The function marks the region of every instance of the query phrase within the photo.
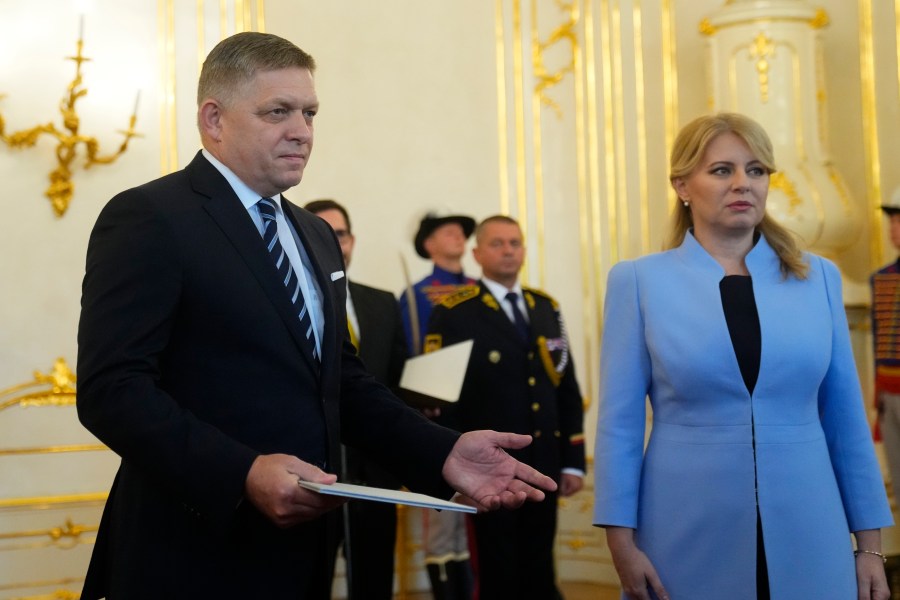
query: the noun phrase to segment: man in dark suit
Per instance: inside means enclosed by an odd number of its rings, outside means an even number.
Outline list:
[[[509,457],[500,447],[522,447],[529,438],[486,431],[462,437],[434,425],[406,406],[367,373],[351,345],[346,326],[344,268],[337,239],[327,223],[282,199],[281,192],[299,183],[312,148],[314,119],[318,106],[313,79],[314,59],[284,38],[246,31],[218,43],[203,65],[198,90],[198,123],[204,148],[185,169],[115,196],[101,212],[89,241],[79,332],[77,411],[83,424],[123,458],[102,517],[82,599],[327,598],[338,499],[300,487],[301,480],[327,484],[336,481],[341,441],[360,448],[412,488],[447,498],[454,488],[483,509],[518,505],[544,496],[531,483],[553,490],[554,482]]]
[[[395,505],[375,502],[349,502],[345,507],[344,555],[347,563],[349,596],[351,600],[390,600],[393,596],[394,555],[396,541],[397,513]],[[407,354],[404,332],[397,301],[390,292],[357,283],[348,279],[346,307],[351,340],[368,371],[382,384],[396,390],[398,386]],[[345,207],[330,198],[308,202],[304,208],[327,222],[332,228],[339,242],[346,270],[350,265],[355,242],[350,217]],[[399,488],[399,481],[353,447],[344,446],[344,470],[347,482],[385,488]]]
[[[478,284],[448,297],[433,310],[425,342],[426,351],[470,339],[475,341],[460,396],[447,424],[463,431],[493,428],[533,435],[534,443],[513,455],[557,479],[562,497],[581,490],[585,466],[582,399],[569,352],[569,346],[558,304],[542,291],[522,287],[518,280],[525,253],[521,229],[516,221],[503,215],[483,220],[476,229],[474,255],[484,274]],[[556,599],[560,596],[555,584],[553,548],[556,525],[556,495],[548,495],[548,501],[519,510],[474,516],[480,599],[487,600],[510,598]]]

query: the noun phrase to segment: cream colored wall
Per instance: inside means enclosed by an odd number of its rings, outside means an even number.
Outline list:
[[[54,141],[43,135],[35,147],[14,151],[0,144],[0,173],[6,204],[0,228],[3,252],[0,267],[0,388],[28,379],[33,369],[49,369],[55,356],[64,356],[71,366],[75,364],[77,319],[87,237],[101,207],[117,191],[159,174],[155,101],[156,31],[154,6],[130,8],[112,2],[86,14],[84,54],[94,59],[83,64],[83,86],[89,93],[76,104],[81,120],[80,134],[97,137],[103,154],[114,151],[123,139],[116,131],[126,129],[138,89],[143,89],[137,128],[148,136],[137,140],[116,164],[82,170],[83,147],[74,174],[75,196],[65,217],[56,218],[45,195],[49,174],[56,166]],[[75,64],[64,57],[75,55],[80,20],[73,3],[53,1],[24,2],[4,0],[0,4],[0,95],[0,110],[8,134],[51,122],[63,129],[58,105],[75,73]]]
[[[418,217],[429,208],[447,208],[480,218],[507,210],[526,225],[529,260],[524,279],[555,294],[562,304],[589,410],[585,421],[591,450],[602,303],[606,272],[614,262],[660,248],[671,201],[666,182],[666,148],[677,126],[709,109],[704,38],[697,25],[724,4],[724,0],[592,0],[567,7],[548,0],[459,0],[452,2],[314,2],[310,0],[248,0],[244,2],[199,2],[95,0],[84,7],[59,0],[0,0],[0,110],[8,133],[60,119],[57,106],[72,76],[79,15],[85,14],[84,82],[89,94],[78,102],[82,133],[98,137],[104,152],[115,148],[132,109],[137,88],[142,89],[137,127],[143,134],[114,165],[74,170],[75,197],[65,217],[55,218],[43,193],[54,164],[54,143],[43,137],[34,149],[12,150],[0,145],[0,180],[6,185],[4,218],[0,222],[0,389],[30,378],[33,369],[48,369],[57,355],[75,364],[79,290],[89,230],[103,204],[118,191],[187,164],[199,146],[194,123],[194,92],[200,57],[222,36],[243,28],[263,29],[290,38],[317,58],[317,86],[322,109],[317,119],[316,148],[302,184],[286,194],[294,203],[332,196],[350,209],[358,242],[350,277],[397,292],[403,287],[401,254],[416,280],[429,269],[412,251],[411,240]],[[896,18],[892,2],[825,0],[819,3],[832,21],[821,33],[827,82],[825,124],[835,164],[848,185],[863,224],[859,239],[837,257],[850,286],[863,291],[867,272],[891,255],[876,207],[880,196],[900,184],[900,171],[893,167],[900,152]],[[585,528],[590,506],[573,500],[575,525],[565,537],[571,548],[598,543]],[[560,78],[545,89],[545,97],[559,108],[538,104],[535,57]],[[595,559],[563,573],[596,577]],[[857,350],[867,349],[864,330],[857,332]],[[867,357],[861,357],[864,386],[868,386]],[[609,559],[603,558],[602,578],[610,578]],[[477,275],[475,263],[467,257],[466,270]],[[549,44],[535,51],[532,38]]]
[[[404,286],[399,254],[407,259],[413,280],[430,271],[430,266],[413,252],[412,240],[419,218],[427,209],[442,208],[482,217],[498,212],[495,78],[492,5],[488,2],[421,3],[396,0],[374,3],[358,2],[350,10],[345,3],[267,2],[267,31],[288,37],[313,54],[318,63],[316,82],[321,108],[316,125],[316,147],[303,181],[288,197],[299,204],[319,197],[332,197],[345,204],[350,211],[358,244],[349,276],[397,292]],[[470,258],[466,267],[475,272]]]
[[[147,136],[136,140],[116,164],[83,170],[84,148],[80,148],[74,171],[75,195],[65,215],[57,219],[45,194],[50,172],[57,166],[54,140],[45,135],[31,148],[13,150],[0,143],[0,179],[4,187],[4,215],[0,222],[0,410],[0,555],[0,598],[26,597],[80,589],[103,504],[119,460],[109,451],[96,449],[97,441],[78,424],[73,405],[26,406],[8,405],[16,396],[2,391],[33,379],[34,370],[50,373],[57,357],[63,357],[74,370],[80,291],[88,235],[101,207],[114,193],[160,174],[156,93],[156,8],[154,4],[97,2],[93,8],[78,9],[73,2],[1,0],[0,9],[0,109],[7,135],[50,123],[64,131],[58,106],[75,74],[75,63],[64,58],[75,55],[81,10],[85,16],[83,55],[93,59],[82,66],[83,86],[88,93],[76,103],[81,135],[97,138],[102,156],[115,152],[123,138],[117,131],[127,129],[138,89],[142,89],[137,128]]]

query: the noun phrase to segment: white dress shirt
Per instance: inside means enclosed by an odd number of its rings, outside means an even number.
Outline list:
[[[521,285],[517,280],[512,288],[508,288],[502,284],[483,276],[482,281],[485,285],[490,293],[497,299],[499,305],[513,324],[515,324],[515,319],[512,310],[511,304],[506,298],[507,293],[512,292],[517,294],[516,304],[520,312],[528,323],[530,322],[527,309],[525,302]]]

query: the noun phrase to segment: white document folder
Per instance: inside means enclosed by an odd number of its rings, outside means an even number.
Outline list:
[[[423,494],[404,491],[340,483],[335,483],[330,485],[303,481],[299,481],[300,486],[323,494],[340,496],[349,498],[421,507],[470,513],[476,513],[477,509],[471,506],[439,499]]]
[[[453,403],[458,401],[474,343],[474,340],[467,340],[422,355],[411,358],[406,361],[399,385],[402,398],[409,403],[417,406],[436,407],[446,403]]]

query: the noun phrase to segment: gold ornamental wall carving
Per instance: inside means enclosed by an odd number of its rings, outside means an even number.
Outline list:
[[[35,370],[31,381],[19,384],[0,390],[0,411],[15,406],[66,406],[75,404],[76,384],[76,377],[63,357],[59,357],[55,361],[51,370],[47,374]]]
[[[80,145],[84,147],[86,154],[83,168],[88,169],[96,165],[113,163],[125,152],[132,138],[142,136],[135,129],[140,96],[139,90],[136,98],[133,111],[126,129],[118,132],[125,137],[118,149],[110,154],[102,154],[98,138],[80,133],[80,118],[76,109],[76,102],[89,92],[82,84],[82,63],[92,60],[83,55],[83,18],[82,25],[76,47],[76,54],[66,58],[76,63],[75,76],[68,86],[66,94],[59,103],[59,109],[62,119],[62,126],[58,127],[52,122],[7,134],[4,119],[0,113],[0,139],[10,147],[16,149],[34,147],[41,136],[45,134],[56,140],[55,154],[58,166],[49,174],[50,185],[45,191],[45,195],[50,201],[57,217],[62,217],[67,210],[74,193],[73,175],[72,170]]]

